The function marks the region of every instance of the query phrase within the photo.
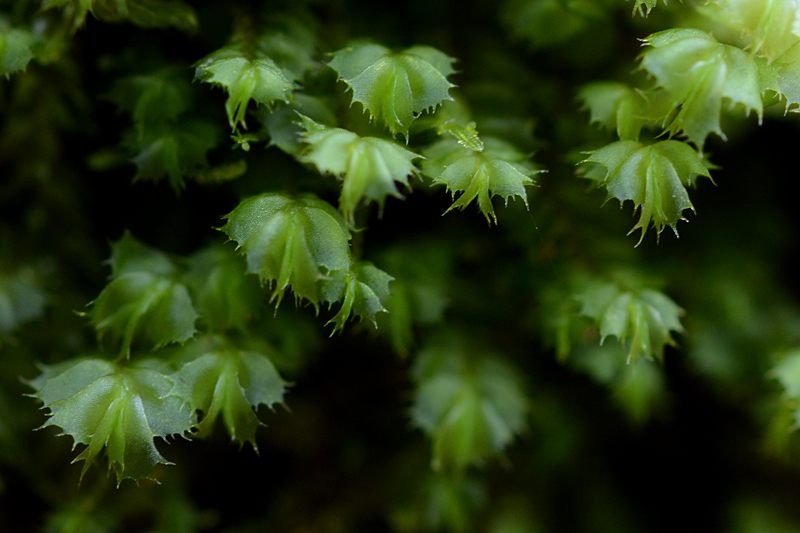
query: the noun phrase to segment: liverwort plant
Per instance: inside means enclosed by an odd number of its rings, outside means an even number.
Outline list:
[[[390,531],[395,532],[675,531],[690,521],[703,531],[794,531],[800,524],[794,508],[800,388],[800,307],[793,269],[799,219],[785,177],[792,175],[800,93],[800,5],[794,0],[569,0],[515,0],[386,4],[343,1],[0,0],[0,491],[0,532]]]

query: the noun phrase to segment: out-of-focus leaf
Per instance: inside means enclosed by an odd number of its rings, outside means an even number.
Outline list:
[[[454,338],[446,338],[426,346],[417,357],[413,373],[416,388],[411,416],[414,424],[431,436],[433,451],[432,466],[436,471],[440,468],[460,470],[470,465],[483,464],[485,460],[502,453],[506,447],[526,426],[528,403],[518,372],[510,363],[498,356],[468,352],[461,342]]]

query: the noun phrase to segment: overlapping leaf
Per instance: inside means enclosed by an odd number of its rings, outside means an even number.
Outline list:
[[[200,410],[203,415],[198,427],[200,437],[207,435],[220,415],[232,439],[241,443],[250,442],[256,450],[255,431],[261,424],[254,411],[261,404],[271,407],[276,403],[282,403],[286,385],[267,356],[261,353],[243,351],[221,345],[183,365],[180,370],[171,376],[175,384],[170,394],[184,400],[195,410]]]
[[[183,189],[185,176],[197,176],[204,172],[211,172],[205,154],[219,143],[220,136],[217,128],[212,122],[185,118],[184,113],[192,106],[189,82],[173,69],[167,68],[150,74],[129,77],[118,80],[111,90],[110,97],[120,109],[131,113],[134,124],[134,131],[123,144],[134,155],[132,160],[138,167],[134,180],[159,181],[166,176],[173,189]]]
[[[222,86],[229,95],[225,105],[231,128],[235,131],[239,125],[245,128],[245,114],[250,100],[268,107],[276,101],[288,101],[293,91],[294,87],[281,68],[262,52],[247,53],[244,47],[232,45],[218,50],[197,63],[195,77],[204,82]]]
[[[582,87],[579,93],[579,97],[591,113],[590,121],[593,123],[598,122],[610,129],[615,129],[621,140],[638,140],[641,129],[646,121],[642,117],[646,105],[646,101],[643,95],[625,84],[616,82],[592,82]]]
[[[0,340],[12,333],[18,326],[40,317],[43,313],[48,297],[39,280],[34,268],[27,266],[8,272],[0,269]]]
[[[452,100],[448,90],[454,86],[446,78],[454,72],[451,65],[454,60],[435,48],[424,46],[416,46],[394,53],[382,46],[374,44],[356,44],[333,53],[333,58],[329,64],[353,91],[353,102],[360,102],[372,118],[380,118],[393,134],[401,133],[407,139],[410,125],[420,113],[432,110],[447,100]]]
[[[800,349],[794,349],[785,353],[777,365],[769,372],[768,376],[779,381],[784,390],[783,397],[789,402],[792,407],[795,428],[800,427],[800,407],[798,407],[798,400],[800,400]]]
[[[425,348],[417,357],[413,377],[417,385],[412,410],[412,422],[431,436],[433,449],[433,469],[442,467],[460,470],[470,465],[481,464],[487,459],[502,453],[506,447],[525,427],[528,408],[528,401],[519,378],[520,374],[513,366],[499,356],[467,353],[464,346],[454,339],[441,339]]]
[[[633,140],[622,140],[590,153],[585,162],[599,164],[606,169],[593,168],[584,176],[596,180],[607,189],[608,198],[617,198],[621,204],[628,200],[633,201],[635,208],[640,208],[639,220],[631,231],[641,228],[640,244],[651,222],[659,235],[665,226],[671,226],[677,235],[676,225],[679,220],[685,220],[681,214],[684,210],[693,208],[685,187],[694,185],[697,176],[711,176],[699,155],[689,146],[681,142],[670,140],[658,142],[648,146]]]
[[[512,0],[506,3],[502,15],[503,19],[510,28],[515,37],[524,39],[532,46],[536,48],[543,48],[559,45],[578,35],[589,28],[594,19],[604,16],[599,2],[588,0],[575,0],[568,2],[556,0]]]
[[[44,368],[42,374],[29,383],[37,391],[32,395],[44,403],[44,407],[50,411],[48,421],[41,427],[56,426],[62,428],[64,434],[72,436],[76,444],[87,445],[74,461],[85,460],[81,474],[81,478],[104,446],[109,459],[109,467],[115,472],[118,484],[124,479],[153,479],[153,471],[157,464],[170,464],[155,447],[154,438],[183,434],[194,424],[194,416],[188,405],[180,398],[168,395],[174,385],[167,376],[148,368],[122,368],[106,360],[91,358],[71,361],[58,365]]]
[[[387,196],[402,198],[395,181],[409,187],[408,178],[417,171],[412,161],[420,156],[390,141],[372,137],[363,137],[342,128],[329,128],[316,123],[303,115],[302,122],[305,132],[302,137],[307,146],[300,156],[300,160],[314,164],[321,173],[330,173],[342,180],[342,190],[339,201],[339,206],[345,218],[352,224],[355,210],[363,202],[375,201],[382,207]]]
[[[759,86],[758,70],[754,59],[741,49],[720,43],[712,36],[702,31],[693,29],[673,29],[654,34],[644,39],[644,45],[650,47],[641,55],[641,67],[655,77],[657,89],[647,94],[650,101],[649,118],[662,122],[670,135],[682,134],[702,151],[707,136],[712,132],[726,139],[719,125],[723,99],[728,101],[732,107],[741,104],[747,112],[754,111],[761,117],[763,109]]]
[[[341,308],[331,320],[335,325],[332,333],[342,330],[347,319],[354,314],[362,319],[366,318],[370,320],[377,326],[376,313],[387,311],[382,302],[389,294],[389,284],[394,278],[368,262],[360,262],[351,266],[349,270],[339,270],[331,272],[328,279],[324,280],[321,287],[321,299],[328,302],[336,302],[343,299]]]
[[[187,287],[179,281],[178,270],[167,256],[136,241],[128,234],[114,244],[111,262],[112,270],[112,280],[92,303],[92,309],[87,313],[100,336],[107,335],[120,344],[120,353],[127,354],[135,337],[147,340],[157,346],[175,342],[182,343],[192,337],[195,331],[194,324],[197,318]]]
[[[184,31],[195,31],[197,27],[197,17],[192,7],[186,3],[179,0],[45,0],[42,4],[42,9],[49,9],[63,7],[72,19],[73,30],[82,26],[88,13],[92,13],[95,17],[106,22],[116,23],[127,20],[139,26],[160,28],[167,27],[175,27]]]
[[[30,31],[17,28],[12,28],[7,26],[2,18],[0,18],[0,75],[7,75],[21,70],[25,70],[29,62],[35,57],[31,47],[41,42],[42,38]]]
[[[259,120],[265,127],[269,135],[269,143],[276,146],[285,152],[293,156],[299,154],[305,145],[302,141],[303,127],[298,121],[298,113],[322,125],[336,126],[336,118],[333,113],[321,99],[309,96],[302,93],[296,93],[292,101],[271,111],[264,109],[260,110],[257,114]]]
[[[187,261],[189,269],[184,278],[186,284],[194,293],[194,304],[202,322],[206,324],[210,330],[221,332],[231,329],[243,330],[256,313],[263,299],[258,283],[255,279],[244,274],[245,267],[240,259],[229,246],[209,246],[191,255]]]
[[[477,199],[478,207],[490,223],[496,218],[491,199],[498,194],[507,202],[510,197],[520,196],[527,205],[527,195],[525,187],[534,183],[530,176],[537,172],[528,161],[528,157],[522,154],[509,144],[496,138],[488,137],[484,140],[485,149],[476,150],[471,147],[466,147],[456,139],[444,139],[430,146],[424,153],[427,159],[422,165],[422,172],[434,179],[434,184],[444,184],[454,197],[457,192],[462,193],[446,212],[456,208],[462,209]]]
[[[284,292],[290,285],[297,298],[305,298],[316,305],[319,301],[317,283],[330,272],[337,270],[347,270],[350,265],[349,241],[350,234],[343,219],[330,204],[313,197],[294,198],[278,193],[266,193],[243,201],[237,208],[226,216],[227,222],[222,229],[247,257],[247,272],[256,273],[263,282],[276,283],[272,298],[280,302]]]
[[[723,2],[705,5],[700,8],[704,14],[742,34],[750,41],[749,50],[754,54],[763,55],[771,62],[782,55],[800,39],[800,30],[798,25],[800,20],[800,10],[795,0],[727,0]]]
[[[422,242],[395,246],[381,257],[381,264],[396,276],[391,285],[391,294],[383,301],[388,313],[380,316],[380,320],[386,323],[386,327],[380,323],[380,329],[388,333],[395,350],[402,355],[407,355],[411,346],[415,345],[414,332],[415,326],[425,326],[440,322],[444,319],[444,313],[449,303],[448,288],[452,275],[452,260],[451,251],[440,242]]]
[[[683,314],[683,310],[663,293],[650,289],[630,290],[615,282],[593,281],[581,293],[576,295],[582,306],[581,313],[595,320],[601,334],[601,342],[610,335],[614,336],[628,348],[628,361],[634,361],[641,357],[662,359],[665,345],[675,345],[670,332],[684,332],[679,317]]]

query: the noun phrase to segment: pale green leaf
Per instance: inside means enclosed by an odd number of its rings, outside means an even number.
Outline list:
[[[230,329],[245,330],[247,324],[257,312],[263,299],[257,280],[245,275],[246,265],[233,251],[231,247],[209,246],[191,255],[187,261],[189,269],[185,276],[184,281],[194,294],[194,305],[202,321],[213,331],[224,331]]]
[[[353,265],[346,271],[340,270],[331,272],[329,279],[324,280],[321,286],[321,294],[320,299],[330,303],[342,300],[342,306],[338,312],[328,323],[335,323],[332,334],[343,329],[345,323],[352,313],[362,319],[366,318],[373,322],[377,328],[376,314],[380,312],[386,312],[383,302],[390,293],[389,284],[394,278],[368,262],[360,262]]]
[[[114,274],[113,279],[92,303],[92,309],[87,313],[100,336],[107,335],[120,344],[120,353],[128,354],[135,337],[151,341],[156,347],[175,342],[183,343],[194,335],[197,316],[186,286],[179,282],[174,275],[175,268],[165,255],[135,242],[131,237],[127,235],[114,245],[111,262]]]
[[[749,43],[748,49],[751,53],[766,57],[770,62],[781,56],[800,39],[800,10],[795,0],[726,0],[725,2],[711,3],[700,6],[702,13],[743,35]]]
[[[711,177],[702,159],[690,146],[678,141],[663,141],[647,146],[633,140],[622,140],[590,153],[585,161],[604,166],[607,172],[594,171],[584,175],[600,182],[608,190],[608,198],[617,198],[621,204],[628,200],[632,200],[635,209],[640,208],[639,222],[630,230],[641,229],[640,244],[651,222],[659,235],[665,226],[670,226],[677,233],[676,225],[679,220],[685,220],[682,214],[684,210],[693,208],[685,187],[694,186],[696,176]]]
[[[329,64],[353,91],[353,102],[360,102],[372,118],[380,118],[393,134],[401,133],[407,138],[410,125],[421,112],[433,110],[447,100],[452,100],[448,90],[454,86],[446,78],[453,73],[452,65],[453,59],[431,47],[417,46],[395,53],[384,47],[373,44],[356,44],[333,53],[333,58]]]
[[[344,217],[352,224],[355,210],[364,202],[376,201],[382,210],[386,196],[402,197],[397,187],[396,182],[409,187],[408,178],[418,172],[412,161],[421,156],[405,149],[393,142],[373,137],[362,137],[352,132],[339,128],[327,128],[302,115],[302,123],[305,131],[302,135],[303,141],[307,146],[299,156],[300,161],[314,164],[321,173],[328,173],[337,176],[342,182],[342,190],[339,201],[339,207]]]
[[[656,89],[647,94],[648,99],[652,100],[651,109],[653,113],[649,118],[663,122],[669,135],[682,134],[702,152],[707,135],[713,132],[725,139],[719,123],[723,98],[729,102],[731,107],[741,104],[748,114],[752,109],[761,118],[763,112],[756,61],[743,50],[719,42],[707,33],[693,29],[673,29],[654,34],[644,39],[644,45],[650,47],[641,55],[641,67],[656,78]]]
[[[333,270],[347,270],[350,265],[349,242],[350,234],[343,219],[330,204],[313,197],[294,198],[278,193],[267,193],[244,200],[226,217],[227,222],[222,229],[230,239],[238,243],[238,248],[247,256],[247,272],[257,274],[262,282],[275,283],[272,298],[280,302],[284,292],[290,285],[297,298],[305,298],[316,305],[319,301],[317,283]]]
[[[530,176],[537,172],[530,165],[526,156],[507,143],[498,139],[487,137],[485,141],[486,148],[480,152],[464,147],[454,139],[444,139],[430,146],[424,153],[427,159],[422,165],[422,169],[425,174],[434,179],[433,184],[444,184],[454,197],[457,192],[462,193],[446,212],[456,208],[462,209],[477,199],[478,206],[488,222],[497,221],[491,200],[493,196],[499,195],[507,202],[509,198],[518,196],[522,198],[527,207],[527,195],[525,187],[534,183]]]
[[[109,459],[109,467],[115,472],[118,484],[124,479],[153,479],[153,470],[158,463],[171,464],[157,451],[153,438],[184,434],[194,424],[194,416],[186,403],[177,397],[168,396],[173,384],[167,376],[148,368],[122,368],[108,361],[97,359],[83,359],[53,368],[45,367],[42,377],[29,383],[37,390],[33,396],[43,401],[44,407],[50,410],[48,421],[41,427],[56,426],[62,428],[64,434],[72,436],[75,443],[88,445],[73,461],[85,460],[81,474],[81,478],[104,446]]]
[[[34,58],[34,54],[31,48],[40,42],[42,38],[29,31],[16,28],[10,28],[6,27],[0,18],[0,75],[7,75],[21,70],[25,70],[29,62]]]
[[[171,378],[175,384],[170,395],[184,399],[193,408],[204,413],[198,427],[200,437],[209,435],[215,422],[220,415],[232,439],[241,443],[248,442],[256,449],[255,432],[261,424],[254,411],[261,404],[271,407],[277,403],[282,403],[286,385],[267,356],[263,354],[220,347],[183,365]]]
[[[464,351],[466,347],[454,339],[445,339],[429,345],[417,357],[412,377],[417,384],[411,416],[414,423],[432,437],[433,455],[432,463],[434,470],[442,467],[460,470],[470,465],[481,465],[486,459],[500,454],[525,427],[528,408],[528,401],[519,378],[519,372],[504,359],[493,355],[473,355]]]
[[[637,140],[642,127],[646,121],[642,116],[647,102],[642,95],[625,84],[616,82],[593,82],[583,86],[578,95],[590,112],[590,123],[598,122],[610,129],[616,129],[618,135],[621,140]]]
[[[262,54],[250,57],[241,47],[228,46],[209,55],[197,64],[195,77],[205,82],[222,86],[228,93],[226,108],[231,128],[235,131],[239,125],[245,128],[245,114],[250,100],[268,107],[276,101],[288,101],[293,92],[294,86],[272,59]]]
[[[285,152],[294,156],[300,153],[303,147],[302,136],[304,129],[299,114],[309,118],[319,124],[336,127],[336,118],[333,113],[321,99],[300,93],[296,93],[293,100],[286,105],[282,105],[271,111],[264,109],[257,112],[258,119],[265,127],[269,135],[269,144],[276,146]]]
[[[581,293],[576,295],[582,306],[581,313],[595,320],[601,334],[601,343],[609,336],[614,336],[628,348],[628,361],[634,361],[641,357],[663,359],[664,345],[675,345],[670,332],[684,332],[680,320],[683,310],[663,293],[652,289],[628,290],[616,283],[595,281],[589,284]]]

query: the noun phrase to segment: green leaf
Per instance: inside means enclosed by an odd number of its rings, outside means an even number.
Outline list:
[[[621,204],[628,200],[633,201],[635,209],[641,208],[639,220],[629,233],[641,228],[640,244],[651,222],[659,235],[665,226],[670,226],[677,235],[676,223],[686,219],[681,215],[685,209],[694,209],[685,187],[694,186],[696,177],[700,175],[711,178],[702,158],[689,146],[682,142],[670,140],[658,142],[649,146],[630,140],[622,140],[590,153],[585,161],[604,166],[607,172],[589,171],[584,176],[596,180],[608,191],[607,199],[617,198]]]
[[[666,132],[671,135],[682,134],[702,152],[706,138],[712,131],[725,140],[719,121],[723,99],[728,100],[732,108],[740,103],[748,113],[754,109],[761,120],[763,109],[759,87],[758,70],[754,59],[741,49],[720,43],[713,37],[703,31],[691,29],[673,29],[654,34],[644,39],[644,45],[650,47],[641,56],[641,67],[656,78],[656,89],[647,94],[647,98],[655,102],[651,105],[652,119],[663,122]]]
[[[218,131],[214,125],[201,119],[180,124],[172,124],[143,129],[136,143],[137,154],[133,158],[133,162],[138,166],[134,181],[147,180],[157,182],[166,177],[173,189],[180,190],[184,188],[184,177],[200,174],[208,168],[207,151],[217,146],[219,139]]]
[[[560,0],[511,0],[506,2],[502,14],[503,21],[509,26],[515,38],[524,39],[534,48],[553,47],[566,42],[590,28],[592,23],[596,23],[596,19],[604,15],[596,0],[574,0],[567,2]]]
[[[657,0],[634,0],[635,3],[633,11],[635,15],[637,10],[641,16],[648,16],[653,8],[657,5]]]
[[[381,263],[390,271],[396,274],[391,286],[391,293],[383,302],[388,313],[380,316],[380,321],[389,322],[386,326],[379,324],[379,328],[388,332],[394,349],[401,355],[407,355],[411,347],[415,344],[414,333],[415,326],[428,326],[442,321],[450,300],[448,288],[452,278],[452,262],[451,251],[439,242],[415,242],[410,244],[394,246],[381,256]]]
[[[293,100],[287,104],[272,111],[266,110],[260,110],[257,114],[259,120],[264,126],[269,134],[270,139],[269,143],[276,146],[288,154],[295,156],[306,146],[302,143],[303,126],[298,120],[298,114],[309,118],[317,123],[332,126],[336,126],[336,118],[333,113],[322,100],[300,93],[296,93]]]
[[[769,63],[763,59],[758,62],[761,87],[762,92],[772,91],[786,98],[786,111],[797,110],[796,106],[800,105],[800,41],[790,48],[773,62]]]
[[[401,133],[407,140],[409,127],[415,118],[424,111],[431,111],[446,100],[452,100],[448,90],[454,86],[446,78],[454,72],[451,65],[454,60],[435,48],[424,46],[417,46],[395,53],[382,46],[374,44],[356,44],[333,53],[333,58],[329,64],[353,91],[353,102],[360,102],[373,119],[380,118],[393,134]]]
[[[193,254],[187,259],[188,269],[184,281],[194,294],[194,303],[201,320],[213,331],[222,332],[231,329],[245,331],[246,325],[254,316],[262,303],[262,294],[257,282],[254,278],[245,275],[246,267],[238,256],[227,246],[210,246]]]
[[[198,316],[195,311],[187,287],[176,279],[176,269],[166,256],[137,242],[127,235],[112,245],[112,280],[92,303],[92,309],[87,313],[100,336],[110,334],[113,340],[120,343],[120,354],[128,354],[134,338],[138,337],[150,341],[157,347],[174,342],[183,343],[195,334],[194,324]]]
[[[160,28],[169,27],[174,27],[191,33],[197,29],[197,17],[191,6],[178,0],[44,0],[42,4],[42,11],[63,6],[65,12],[72,20],[72,27],[73,31],[84,24],[86,16],[90,12],[98,19],[107,22],[115,23],[127,20],[139,26]]]
[[[248,442],[256,449],[255,432],[261,424],[254,411],[261,403],[271,408],[275,403],[282,403],[286,385],[267,356],[263,354],[232,349],[223,346],[204,354],[185,364],[171,378],[175,383],[170,395],[184,399],[194,409],[202,411],[203,415],[198,427],[200,437],[208,435],[220,414],[231,438],[241,443]]]
[[[342,190],[339,201],[339,208],[349,223],[354,224],[354,212],[362,202],[376,201],[382,210],[386,196],[402,198],[395,181],[409,188],[408,177],[417,173],[417,169],[411,161],[422,156],[405,149],[393,142],[373,137],[362,137],[352,132],[339,128],[327,128],[304,116],[300,116],[306,132],[302,134],[303,142],[308,145],[298,158],[302,161],[314,164],[321,173],[328,173],[337,176],[342,182]]]
[[[795,0],[728,0],[724,2],[698,6],[703,14],[726,25],[749,40],[748,48],[751,53],[766,57],[770,62],[781,56],[798,41],[798,25],[800,21],[800,16]]]
[[[317,305],[319,301],[317,283],[333,270],[347,270],[350,265],[349,241],[350,234],[343,219],[330,204],[310,196],[295,199],[281,193],[266,193],[243,201],[232,212],[225,216],[227,222],[222,229],[230,239],[238,243],[238,248],[247,256],[247,273],[257,273],[262,282],[276,282],[272,297],[279,304],[286,288],[291,285],[297,299],[304,298]]]
[[[245,115],[250,100],[268,107],[276,101],[288,101],[293,92],[294,86],[272,59],[260,54],[251,57],[241,47],[229,46],[218,50],[197,63],[195,77],[204,82],[222,86],[229,95],[225,105],[231,128],[235,131],[240,123],[246,130]]]
[[[187,109],[191,102],[191,86],[175,69],[166,68],[151,74],[134,76],[118,79],[114,84],[109,94],[109,98],[122,110],[131,113],[134,123],[146,125],[156,125],[173,121]]]
[[[679,317],[683,315],[683,310],[662,292],[646,288],[629,290],[614,282],[592,281],[576,298],[582,303],[581,313],[595,320],[600,330],[601,345],[608,335],[613,335],[628,348],[628,361],[636,361],[640,357],[663,360],[664,345],[676,346],[670,332],[684,332]]]
[[[485,150],[479,151],[464,147],[454,139],[444,139],[430,146],[424,153],[428,160],[422,163],[422,172],[434,179],[433,184],[444,184],[454,197],[457,191],[463,193],[445,213],[457,208],[463,209],[477,198],[478,206],[489,223],[497,221],[491,200],[492,196],[499,195],[507,202],[510,197],[521,196],[527,207],[527,196],[525,187],[536,183],[529,177],[538,172],[530,167],[527,157],[519,152],[510,144],[495,138],[487,137]]]
[[[794,424],[793,430],[800,427],[800,408],[797,401],[800,400],[800,349],[795,348],[782,354],[780,361],[771,369],[767,375],[770,379],[775,379],[779,381],[784,390],[783,396],[785,401],[791,406],[793,412]]]
[[[41,37],[29,31],[16,28],[9,28],[5,26],[4,21],[0,18],[0,75],[7,75],[21,70],[25,70],[29,62],[35,57],[31,47],[42,41]]]
[[[41,400],[49,411],[49,418],[42,427],[55,426],[62,428],[64,434],[72,436],[76,444],[88,445],[73,462],[84,460],[81,479],[102,448],[106,447],[110,467],[115,473],[118,485],[124,479],[154,479],[153,472],[157,464],[170,464],[156,449],[153,438],[187,433],[194,422],[194,416],[184,401],[168,394],[174,385],[167,376],[148,368],[123,368],[103,359],[83,359],[52,367],[45,367],[42,376],[30,383],[36,392],[33,396]]]
[[[591,113],[590,122],[594,123],[598,122],[610,129],[616,129],[618,135],[621,140],[638,140],[641,129],[646,121],[641,117],[647,102],[641,93],[632,89],[625,84],[616,82],[593,82],[583,86],[579,92],[578,96],[584,103]]]
[[[342,305],[339,311],[328,323],[335,323],[332,334],[343,329],[345,323],[349,317],[353,313],[361,318],[369,318],[377,328],[376,313],[387,311],[382,302],[390,294],[389,284],[394,278],[368,262],[360,262],[353,265],[348,271],[339,270],[331,272],[329,278],[322,283],[320,299],[329,302],[335,302],[343,299]]]
[[[25,266],[10,272],[0,271],[0,340],[8,336],[18,327],[23,324],[41,317],[48,301],[48,296],[37,277],[36,269]]]
[[[461,470],[470,465],[480,465],[487,459],[503,452],[506,447],[526,426],[528,402],[521,383],[519,371],[502,358],[494,355],[467,353],[462,342],[455,339],[443,339],[424,348],[417,358],[413,372],[416,388],[411,416],[414,424],[431,436],[433,448],[432,467]]]

